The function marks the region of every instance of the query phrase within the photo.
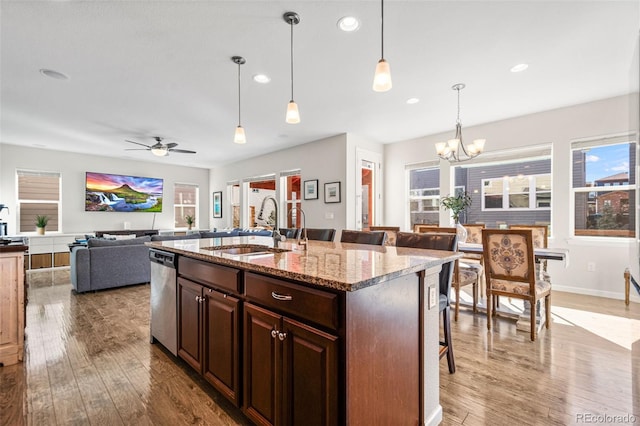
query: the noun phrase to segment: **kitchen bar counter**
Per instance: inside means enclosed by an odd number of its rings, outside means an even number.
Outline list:
[[[273,253],[241,255],[225,253],[224,249],[230,247],[252,247],[259,246],[274,247],[272,237],[255,236],[165,241],[146,243],[151,247],[165,250],[201,260],[294,280],[343,291],[353,291],[390,280],[396,277],[438,266],[460,256],[456,254],[441,251],[366,245],[315,241],[309,241],[308,250],[304,252],[294,241],[279,242],[277,248],[285,251]]]
[[[183,359],[255,423],[263,425],[403,424],[436,425],[443,419],[439,398],[439,274],[442,264],[462,256],[452,252],[328,242],[310,241],[305,252],[293,241],[279,242],[275,248],[271,237],[243,237],[160,241],[147,243],[151,248],[177,253],[177,355]]]

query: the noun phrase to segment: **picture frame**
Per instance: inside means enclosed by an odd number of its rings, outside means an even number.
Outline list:
[[[213,204],[213,218],[222,218],[222,192],[220,191],[216,191],[218,192],[213,192],[212,202]]]
[[[304,181],[303,199],[308,200],[319,199],[318,188],[318,180],[316,179],[314,180],[308,180]]]
[[[337,182],[330,182],[324,184],[324,203],[341,203],[341,194],[340,181]]]

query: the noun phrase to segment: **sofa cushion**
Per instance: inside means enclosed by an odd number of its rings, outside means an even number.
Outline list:
[[[146,243],[151,241],[151,237],[147,236],[124,240],[106,240],[94,238],[89,239],[87,243],[89,248],[94,247],[110,247],[115,246],[134,245],[138,245]]]
[[[200,234],[196,233],[197,234],[181,235],[155,235],[151,236],[151,241],[165,241],[176,240],[193,239],[197,239],[202,238]]]

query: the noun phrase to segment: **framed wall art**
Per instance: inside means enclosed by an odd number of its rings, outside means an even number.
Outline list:
[[[219,191],[213,193],[213,217],[216,218],[222,218],[222,193],[223,192]]]
[[[317,199],[319,198],[318,191],[318,181],[317,179],[315,180],[310,180],[304,181],[304,200],[310,200]]]
[[[341,203],[340,186],[340,182],[332,182],[324,184],[324,203]]]

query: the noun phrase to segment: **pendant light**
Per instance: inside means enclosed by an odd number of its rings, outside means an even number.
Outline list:
[[[235,131],[234,142],[237,144],[246,144],[246,138],[244,129],[241,125],[241,73],[240,69],[241,65],[245,64],[246,60],[240,56],[234,56],[231,58],[234,63],[238,65],[238,125]]]
[[[300,117],[297,104],[295,103],[293,93],[294,82],[293,77],[294,68],[293,63],[293,25],[297,25],[300,21],[300,18],[298,14],[294,12],[287,12],[283,15],[283,19],[290,25],[290,57],[291,79],[291,98],[289,103],[287,107],[286,116],[286,122],[292,124],[296,124],[300,122]]]
[[[373,90],[377,92],[386,92],[392,88],[392,83],[389,63],[384,58],[384,0],[381,0],[381,58],[378,62],[375,71],[373,85]]]

